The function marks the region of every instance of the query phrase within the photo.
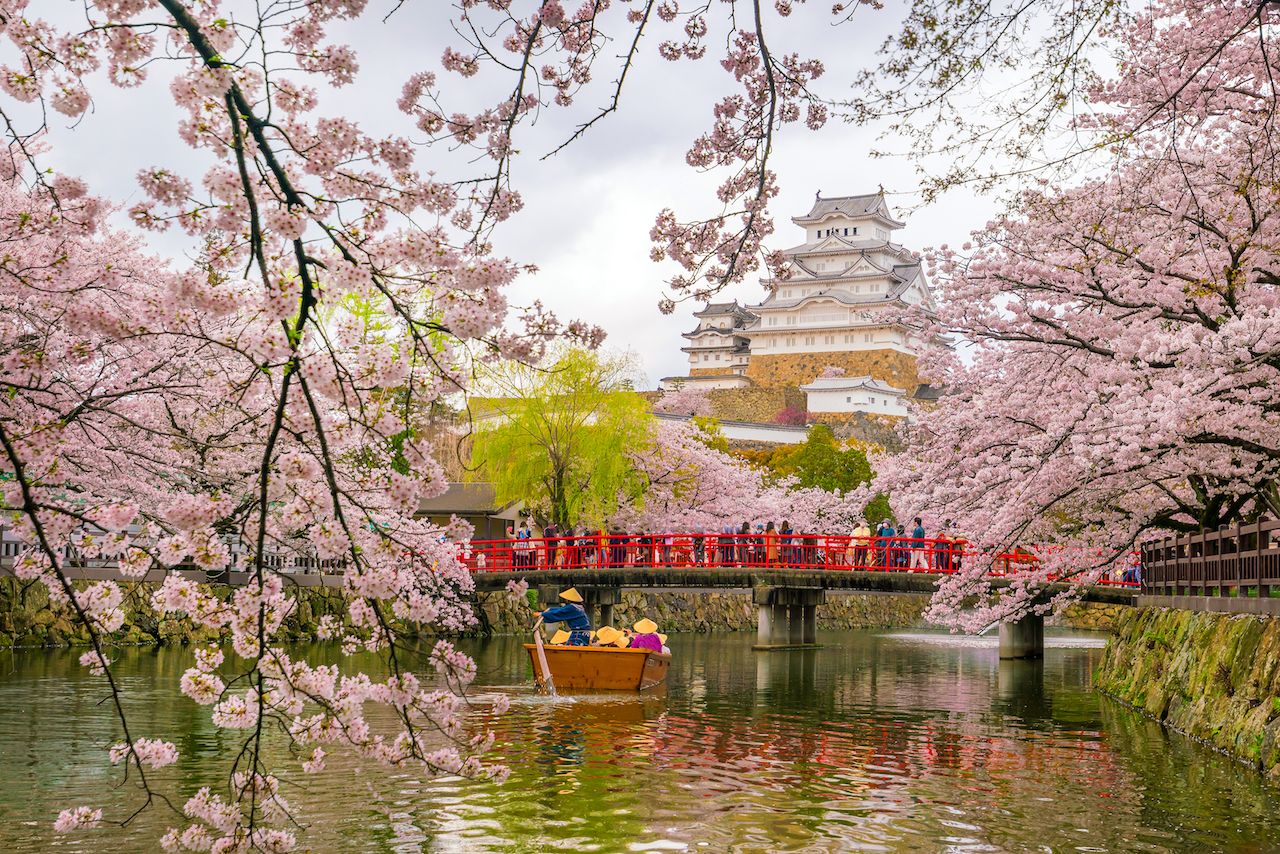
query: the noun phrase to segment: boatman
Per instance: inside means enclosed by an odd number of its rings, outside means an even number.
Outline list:
[[[559,593],[560,604],[540,613],[544,624],[563,623],[570,634],[567,645],[580,646],[590,646],[590,620],[582,604],[582,597],[575,588],[569,588]]]

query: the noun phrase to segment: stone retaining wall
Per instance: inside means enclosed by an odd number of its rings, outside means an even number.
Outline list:
[[[614,612],[614,625],[630,625],[645,615],[655,620],[665,632],[755,631],[757,612],[749,590],[657,590],[626,590]],[[87,646],[87,634],[68,611],[48,608],[48,595],[40,584],[25,584],[12,577],[0,577],[0,647]],[[818,626],[829,629],[850,629],[923,626],[922,615],[928,601],[926,596],[828,591],[827,604],[818,607]],[[160,619],[149,605],[153,584],[137,582],[121,584],[126,592],[124,626],[107,640],[114,645],[156,645],[198,643],[216,640],[217,634],[182,619]],[[477,594],[475,633],[513,634],[526,632],[533,621],[532,598],[522,602],[505,591]],[[341,591],[330,588],[303,588],[296,591],[298,609],[285,621],[284,641],[312,640],[321,615],[344,613]],[[1079,604],[1070,609],[1058,624],[1109,631],[1124,607],[1115,605]],[[214,594],[229,595],[230,587],[211,585]]]
[[[2,576],[0,580],[0,647],[41,647],[88,646],[88,632],[76,622],[74,614],[66,607],[50,608],[47,590],[40,584],[21,581],[11,576]],[[142,582],[127,582],[120,585],[126,594],[122,606],[126,616],[122,627],[106,639],[111,645],[158,645],[199,643],[217,640],[219,633],[194,625],[187,619],[162,618],[150,607],[150,598],[157,585]],[[280,637],[286,641],[314,640],[316,628],[321,617],[327,614],[341,615],[345,609],[341,594],[336,588],[300,588],[297,592],[298,607],[285,621]],[[223,597],[230,595],[231,588],[224,585],[201,586]]]
[[[1139,608],[1122,615],[1094,680],[1097,689],[1177,730],[1254,765],[1273,779],[1280,779],[1280,618],[1200,612],[1159,608]]]
[[[720,420],[772,423],[779,412],[788,408],[805,410],[807,403],[806,394],[793,387],[779,387],[769,388],[748,387],[732,389],[714,389],[707,392],[713,415]]]

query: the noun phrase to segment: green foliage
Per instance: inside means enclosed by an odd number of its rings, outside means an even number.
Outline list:
[[[712,416],[693,416],[691,420],[698,431],[698,436],[702,443],[713,449],[722,453],[730,453],[728,440],[724,436],[720,428],[719,420]]]
[[[741,455],[753,463],[766,469],[776,478],[793,476],[800,487],[814,487],[837,492],[848,492],[872,480],[873,472],[865,450],[858,447],[843,447],[837,442],[831,429],[827,425],[817,424],[810,428],[806,441],[801,445],[783,446],[767,451],[745,452]],[[865,517],[873,522],[886,518],[893,518],[887,496],[879,494],[864,507]]]
[[[583,350],[567,350],[546,369],[508,362],[488,370],[480,381],[494,396],[488,401],[492,415],[476,434],[473,453],[477,479],[493,481],[499,502],[524,500],[531,508],[542,511],[557,525],[602,525],[617,507],[619,494],[633,494],[639,489],[627,452],[650,443],[655,423],[643,398],[631,390],[632,368],[626,359],[608,358]]]

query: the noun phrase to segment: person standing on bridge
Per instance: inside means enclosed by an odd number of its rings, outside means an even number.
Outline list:
[[[879,568],[886,569],[890,567],[890,544],[895,534],[894,527],[888,518],[882,520],[876,531],[876,564]]]
[[[545,543],[545,564],[547,568],[555,568],[557,558],[559,529],[554,522],[549,522],[543,529],[543,536]]]
[[[773,521],[769,521],[766,526],[764,531],[765,549],[765,556],[766,562],[769,566],[773,566],[777,564],[779,556],[779,546],[777,530]]]
[[[915,517],[911,544],[910,561],[909,566],[912,571],[927,571],[930,567],[930,562],[926,553],[926,532],[923,526],[921,517]]]
[[[859,525],[852,531],[849,546],[851,557],[850,563],[853,568],[862,569],[867,569],[869,546],[871,531],[865,519],[859,519]]]
[[[582,604],[583,600],[581,594],[574,588],[569,588],[559,593],[560,604],[544,611],[540,615],[543,624],[563,623],[570,634],[567,644],[575,646],[590,646],[590,620]]]

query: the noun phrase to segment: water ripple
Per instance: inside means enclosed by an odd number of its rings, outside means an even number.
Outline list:
[[[666,696],[541,696],[531,689],[524,651],[511,639],[474,647],[483,681],[473,700],[481,710],[503,693],[512,710],[497,721],[495,754],[512,768],[511,780],[501,787],[391,772],[334,755],[330,774],[296,780],[303,785],[290,795],[316,852],[716,851],[751,852],[936,851],[1255,851],[1280,848],[1279,797],[1252,772],[1100,699],[1088,689],[1100,639],[1094,636],[1052,637],[1043,663],[999,662],[994,637],[968,638],[919,632],[828,635],[820,652],[756,654],[746,636],[675,636],[676,657]],[[0,657],[0,851],[35,852],[54,847],[49,823],[63,805],[90,803],[118,811],[134,797],[101,756],[115,729],[97,689],[67,652],[30,651]],[[191,653],[177,650],[123,650],[119,667],[139,732],[176,741],[183,758],[157,777],[180,796],[225,778],[224,758],[236,739],[209,726],[206,711],[172,693]],[[158,832],[178,818],[153,811],[128,828],[57,839],[59,851],[149,851]]]

